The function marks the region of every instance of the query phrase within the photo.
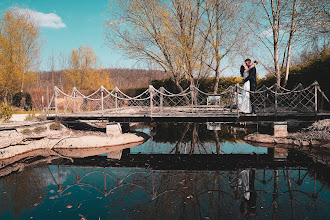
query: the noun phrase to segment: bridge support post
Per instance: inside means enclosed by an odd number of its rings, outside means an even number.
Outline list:
[[[160,110],[162,114],[163,112],[163,103],[164,95],[163,97],[164,91],[164,87],[160,87],[159,92],[160,90]]]
[[[122,134],[122,129],[120,123],[108,123],[106,126],[106,134],[109,135],[118,135]]]
[[[274,137],[287,137],[288,133],[287,128],[287,122],[274,122],[273,125],[274,133]]]

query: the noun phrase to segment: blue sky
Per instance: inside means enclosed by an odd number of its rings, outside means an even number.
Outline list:
[[[118,51],[114,52],[104,44],[104,31],[103,26],[107,9],[108,0],[96,0],[92,1],[76,0],[0,0],[0,12],[1,14],[10,7],[15,6],[22,8],[28,8],[38,15],[42,23],[41,28],[43,44],[41,54],[42,59],[41,70],[47,69],[47,64],[53,50],[55,56],[60,52],[65,54],[69,54],[71,50],[77,48],[81,45],[86,45],[87,43],[92,47],[99,58],[103,67],[136,67],[136,61],[128,60],[121,56]]]

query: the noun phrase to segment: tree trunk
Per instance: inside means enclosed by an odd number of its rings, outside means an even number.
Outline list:
[[[274,42],[274,62],[275,66],[276,82],[279,86],[280,85],[281,79],[280,69],[279,60],[278,46],[278,42]]]
[[[217,67],[215,73],[216,73],[215,78],[214,90],[213,93],[216,94],[217,94],[218,90],[220,75],[220,65],[217,65]]]
[[[292,15],[290,31],[290,34],[288,42],[288,50],[286,60],[285,78],[283,82],[283,87],[285,87],[287,85],[289,73],[290,63],[291,54],[292,42],[293,37],[294,33],[295,23],[296,9],[297,5],[296,4],[296,0],[294,0],[293,4]]]

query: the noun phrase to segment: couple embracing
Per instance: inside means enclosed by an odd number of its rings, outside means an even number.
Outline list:
[[[256,60],[252,63],[250,59],[246,59],[245,61],[245,65],[242,65],[240,69],[240,73],[243,78],[243,83],[244,83],[242,92],[239,96],[238,101],[238,108],[244,113],[255,113],[254,96],[254,94],[252,94],[248,91],[255,91],[257,86],[256,77],[256,70],[255,66],[256,66],[258,62]]]

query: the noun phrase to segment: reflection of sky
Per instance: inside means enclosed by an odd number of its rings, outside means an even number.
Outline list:
[[[65,182],[68,176],[68,172],[64,170],[60,169],[58,172],[57,166],[52,166],[48,167],[50,168],[52,175],[50,174],[48,168],[45,174],[43,171],[44,179],[45,177],[48,184],[48,186],[59,184],[58,183],[59,180],[61,180],[61,182]],[[57,183],[55,182],[56,181],[57,181]],[[60,175],[60,179],[59,177]],[[53,180],[55,179],[55,181]]]

